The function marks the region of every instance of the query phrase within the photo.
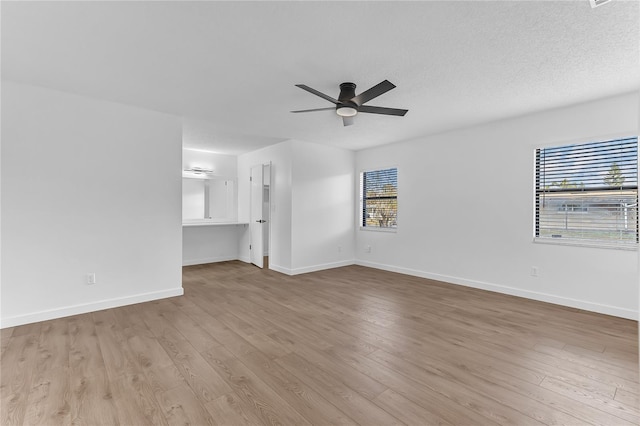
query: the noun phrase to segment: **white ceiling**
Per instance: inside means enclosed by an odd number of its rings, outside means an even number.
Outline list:
[[[2,78],[115,101],[184,117],[184,146],[236,154],[292,138],[338,146],[354,150],[639,89],[639,2],[616,0],[592,10],[588,0],[567,1],[274,2],[2,2]],[[386,79],[398,86],[369,104],[410,110],[404,118],[359,113],[354,126],[344,127],[334,111],[292,115],[291,110],[332,106],[329,102],[293,86],[301,82],[336,98],[342,81],[356,82],[358,93]]]

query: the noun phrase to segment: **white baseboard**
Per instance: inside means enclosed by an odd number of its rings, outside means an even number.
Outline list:
[[[323,270],[353,265],[355,264],[355,260],[351,260],[343,261],[321,264],[313,265],[305,267],[292,269],[290,275],[295,275],[313,272]]]
[[[10,317],[2,318],[0,328],[5,328],[54,319],[91,312],[145,302],[172,297],[180,296],[184,294],[183,287],[173,289],[160,291],[104,300],[96,302],[70,306]]]
[[[355,264],[368,267],[420,277],[444,282],[459,285],[511,295],[530,299],[584,310],[619,317],[634,320],[639,320],[639,313],[630,309],[559,296],[490,283],[451,276],[432,273],[423,271],[366,261],[360,260],[356,260]]]
[[[182,266],[187,266],[203,264],[221,262],[225,261],[238,260],[238,256],[220,256],[216,257],[212,257],[197,259],[191,259],[183,260]]]
[[[305,267],[292,269],[290,268],[286,268],[276,265],[270,264],[269,267],[270,269],[290,276],[313,272],[323,270],[336,268],[340,267],[354,265],[356,260],[350,260],[346,261],[334,262],[309,266]]]
[[[269,263],[269,269],[278,272],[288,275],[293,275],[292,270],[289,268],[285,268],[281,266],[274,264]]]

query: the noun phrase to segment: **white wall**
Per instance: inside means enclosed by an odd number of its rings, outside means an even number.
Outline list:
[[[2,288],[2,327],[10,326],[181,294],[181,123],[176,117],[117,104],[11,82],[3,81],[2,86]],[[87,285],[85,273],[96,273],[97,285]]]
[[[354,216],[355,200],[353,195],[354,169],[354,152],[313,143],[291,140],[261,150],[239,156],[238,162],[239,184],[239,216],[242,221],[249,221],[249,175],[251,166],[272,162],[271,209],[271,244],[269,264],[270,268],[290,275],[352,264],[354,260]],[[240,245],[240,258],[249,260],[249,232]]]
[[[293,144],[292,201],[292,273],[296,274],[352,264],[354,260],[354,216],[355,212],[354,183],[355,154],[351,151],[318,144],[297,141]]]
[[[205,169],[213,170],[213,174],[220,177],[235,178],[237,177],[237,156],[221,154],[194,149],[184,148],[182,151],[182,161],[183,169],[198,167]]]
[[[534,149],[539,146],[611,136],[638,135],[638,93],[633,93],[598,101],[497,122],[358,152],[356,158],[357,170],[398,166],[399,206],[397,233],[356,230],[356,257],[359,264],[517,295],[629,318],[638,318],[638,253],[631,251],[539,244],[533,243]],[[532,265],[539,268],[539,277],[530,276]],[[363,252],[366,245],[372,245],[372,253]]]

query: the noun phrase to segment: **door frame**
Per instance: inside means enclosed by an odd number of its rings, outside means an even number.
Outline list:
[[[264,260],[264,245],[263,236],[266,231],[268,242],[268,252],[270,257],[272,252],[271,235],[272,209],[273,187],[272,183],[273,181],[272,163],[270,161],[266,163],[257,164],[250,167],[249,217],[249,240],[250,246],[249,259],[251,263],[261,268],[264,268],[263,258]],[[252,222],[256,219],[253,217],[254,201],[254,197],[253,170],[261,165],[262,175],[262,184],[260,190],[260,212],[264,207],[264,199],[265,173],[265,169],[268,170],[269,194],[268,206],[269,218],[258,228]],[[261,246],[260,249],[262,255],[258,261],[258,263],[254,262],[254,254],[255,240],[254,233],[256,229],[260,229],[260,234],[259,241]],[[271,262],[268,262],[267,269],[271,269],[270,266]],[[261,212],[259,220],[264,220]]]

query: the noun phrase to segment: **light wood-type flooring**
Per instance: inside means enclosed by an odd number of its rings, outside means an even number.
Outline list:
[[[166,424],[221,425],[265,424],[300,425],[358,424],[363,425],[520,425],[561,424],[636,425],[640,423],[637,322],[358,266],[352,266],[291,277],[235,261],[184,268],[184,296],[2,330],[1,424],[162,425]]]

